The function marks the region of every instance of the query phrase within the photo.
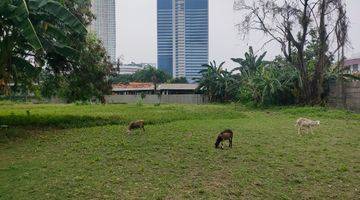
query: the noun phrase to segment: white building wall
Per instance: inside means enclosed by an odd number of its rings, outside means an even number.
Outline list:
[[[96,17],[96,21],[95,19],[90,27],[91,30],[96,33],[99,38],[103,43],[106,50],[111,59],[111,61],[115,63],[116,59],[116,13],[115,0],[92,0],[92,10]]]

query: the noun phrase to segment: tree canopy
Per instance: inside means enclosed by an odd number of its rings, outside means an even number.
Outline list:
[[[259,0],[250,2],[242,0],[236,0],[234,8],[239,11],[244,15],[238,26],[241,33],[248,34],[252,31],[259,31],[267,35],[271,39],[267,42],[276,41],[280,46],[282,52],[288,63],[299,71],[302,83],[301,88],[300,101],[306,104],[316,104],[322,102],[324,78],[325,72],[330,68],[331,64],[330,60],[337,54],[339,63],[344,60],[344,49],[347,42],[348,35],[347,31],[348,27],[348,19],[346,13],[345,4],[345,0],[305,0],[301,1],[295,0],[282,1],[272,0]],[[309,43],[313,39],[316,43],[314,51],[314,55],[316,62],[313,69],[309,68],[308,64],[309,60],[306,56],[306,52],[309,47]],[[336,40],[334,47],[330,49],[330,43]]]
[[[27,1],[9,0],[2,0],[0,4],[0,22],[1,26],[0,35],[0,45],[1,49],[0,56],[0,78],[7,86],[10,82],[14,83],[14,92],[17,92],[17,85],[24,77],[28,78],[36,79],[41,67],[46,63],[51,66],[50,60],[57,55],[67,61],[76,61],[79,57],[79,49],[73,42],[77,40],[80,41],[86,36],[87,30],[80,20],[61,3],[57,1],[47,0],[31,0]],[[8,87],[3,93],[10,93]],[[71,42],[69,38],[75,38]],[[25,84],[24,80],[22,84]]]
[[[197,80],[199,84],[199,89],[205,94],[209,96],[210,101],[215,102],[220,102],[239,101],[243,103],[250,103],[256,105],[282,105],[295,103],[299,95],[299,90],[297,86],[301,80],[298,71],[294,68],[288,66],[286,61],[280,58],[278,58],[273,61],[265,61],[264,58],[266,52],[258,56],[253,52],[253,48],[251,46],[248,52],[246,52],[243,58],[233,58],[232,60],[241,66],[236,67],[230,71],[223,69],[224,61],[219,65],[214,61],[209,64],[203,66],[207,68],[201,71],[202,77]]]
[[[146,66],[145,68],[138,71],[133,74],[124,74],[118,75],[120,74],[115,74],[111,77],[111,81],[114,83],[120,83],[139,82],[154,82],[154,80],[158,83],[188,83],[187,79],[185,77],[173,78],[170,75],[163,71],[155,68],[151,66]],[[157,79],[153,79],[154,77]]]
[[[91,0],[78,1],[64,0],[60,1],[50,0],[1,0],[0,6],[0,93],[8,95],[22,93],[27,93],[35,88],[34,85],[41,85],[44,96],[63,94],[68,100],[83,99],[87,99],[100,96],[99,91],[104,92],[108,90],[107,77],[109,73],[110,64],[106,52],[103,48],[101,42],[93,36],[87,36],[87,30],[84,26],[88,26],[95,17],[91,11]],[[65,92],[64,88],[68,88]]]

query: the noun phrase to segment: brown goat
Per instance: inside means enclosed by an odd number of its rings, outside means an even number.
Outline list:
[[[145,131],[144,124],[144,120],[136,120],[138,121],[134,121],[129,124],[127,132],[130,134],[132,130],[136,129],[140,129],[140,128],[144,131]]]
[[[223,131],[218,135],[218,136],[215,143],[215,148],[219,148],[219,146],[221,142],[221,146],[220,148],[223,149],[223,142],[224,140],[228,140],[229,142],[229,147],[232,148],[232,144],[233,134],[232,130],[228,129],[227,129]]]

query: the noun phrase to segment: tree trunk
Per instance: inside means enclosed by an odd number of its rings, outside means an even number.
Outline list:
[[[5,37],[0,45],[1,45],[0,48],[0,79],[2,83],[3,87],[2,88],[4,94],[6,95],[10,95],[10,89],[9,85],[11,77],[9,76],[11,76],[12,56],[11,52],[14,45],[11,37]]]
[[[306,44],[310,20],[308,14],[309,16],[308,8],[309,10],[309,0],[304,0],[303,4],[303,8],[301,20],[302,33],[299,38],[299,42],[293,41],[296,40],[292,37],[293,42],[298,51],[298,69],[299,69],[302,81],[303,87],[302,86],[301,102],[305,104],[309,104],[310,103],[311,93],[309,80],[308,76],[307,65],[305,61],[305,57],[304,50]]]
[[[319,6],[320,20],[319,31],[318,29],[319,37],[319,46],[317,54],[318,59],[315,67],[315,71],[312,78],[312,96],[311,96],[313,104],[317,104],[321,103],[322,98],[321,97],[323,92],[324,70],[326,69],[327,65],[327,58],[326,53],[328,49],[327,40],[326,26],[325,21],[325,17],[327,9],[327,0],[322,0]]]
[[[305,62],[303,49],[298,49],[298,69],[299,69],[302,82],[301,93],[300,102],[306,104],[310,103],[311,95],[310,85],[308,76],[307,67],[306,63]]]
[[[157,94],[157,82],[153,82],[154,86],[154,94]]]

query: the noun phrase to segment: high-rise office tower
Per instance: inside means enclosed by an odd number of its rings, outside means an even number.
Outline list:
[[[96,21],[95,19],[90,27],[90,29],[96,33],[99,38],[103,43],[106,50],[111,59],[112,63],[116,61],[116,7],[115,0],[92,0],[92,9],[96,17]]]
[[[209,46],[208,21],[208,0],[157,0],[157,12],[158,52],[158,68],[163,70],[175,77],[185,77],[190,81],[201,76],[199,72],[203,69],[202,65],[208,63]]]

